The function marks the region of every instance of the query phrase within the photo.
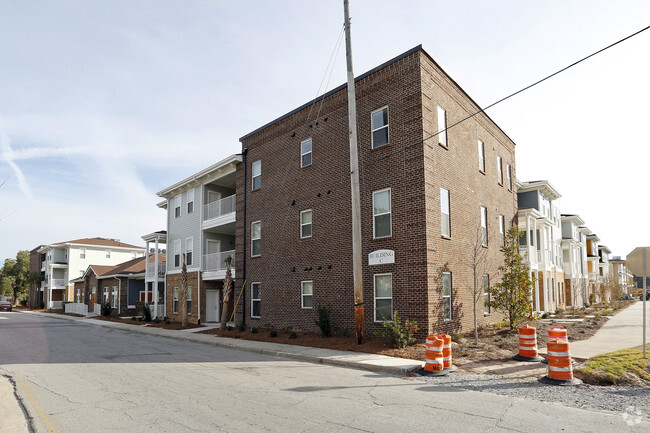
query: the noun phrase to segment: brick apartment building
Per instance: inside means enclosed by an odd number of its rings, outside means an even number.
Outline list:
[[[428,332],[468,330],[473,324],[472,273],[466,263],[469,258],[469,245],[477,240],[488,250],[487,268],[480,284],[492,284],[500,278],[496,270],[502,262],[501,242],[517,211],[515,184],[515,143],[483,112],[445,131],[445,129],[479,110],[479,106],[453,81],[420,45],[356,78],[357,113],[362,223],[363,277],[366,329],[370,334],[383,329],[379,320],[397,310],[402,318],[416,319],[423,335]],[[331,305],[335,329],[354,330],[351,217],[347,97],[345,84],[240,138],[245,159],[237,167],[236,194],[236,289],[247,283],[241,300],[248,325],[314,329],[318,305]],[[480,324],[501,319],[485,308],[481,299],[478,306]]]

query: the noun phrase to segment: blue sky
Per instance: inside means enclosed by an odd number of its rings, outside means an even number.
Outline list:
[[[76,0],[0,0],[0,177],[9,179],[0,190],[0,258],[13,257],[19,249],[31,249],[40,244],[99,235],[141,245],[141,235],[165,228],[164,212],[156,207],[158,191],[241,149],[238,138],[317,96],[317,92],[343,25],[343,1],[251,1],[138,0],[99,2]],[[637,245],[650,245],[650,233],[636,220],[650,210],[644,195],[647,186],[648,132],[650,89],[650,35],[650,30],[488,111],[490,115],[517,144],[517,173],[520,180],[548,179],[561,192],[561,213],[577,213],[616,255],[625,255]],[[351,0],[352,34],[355,73],[360,74],[419,44],[480,104],[484,106],[650,24],[650,2],[644,1],[417,1]],[[346,82],[344,47],[340,48],[327,90]]]

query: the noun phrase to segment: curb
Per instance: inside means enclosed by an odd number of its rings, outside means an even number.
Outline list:
[[[122,330],[128,332],[203,344],[211,346],[292,359],[302,361],[335,366],[360,369],[373,372],[400,375],[408,374],[423,368],[424,362],[403,359],[402,365],[390,365],[385,361],[394,362],[402,359],[380,355],[368,354],[361,352],[351,352],[300,346],[287,345],[280,343],[255,342],[255,347],[248,346],[248,343],[241,344],[240,340],[219,337],[202,334],[186,333],[182,331],[176,331],[95,320],[85,317],[68,316],[54,313],[44,313],[28,311],[22,311],[23,313],[49,317],[54,319],[72,321],[81,321],[86,324]],[[329,351],[328,356],[319,356],[306,353],[311,350]],[[348,357],[365,358],[360,360],[344,359]],[[291,351],[286,347],[297,348]]]

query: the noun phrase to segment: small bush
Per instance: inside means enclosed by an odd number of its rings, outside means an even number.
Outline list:
[[[230,331],[234,329],[232,326],[228,325],[226,327],[226,331]]]
[[[253,326],[250,330],[251,333],[254,334],[258,333],[259,332],[258,328],[254,327]]]
[[[171,320],[167,318],[166,317],[165,324],[169,325],[170,323],[171,325]]]
[[[385,331],[377,334],[389,340],[397,348],[403,348],[415,342],[414,334],[419,330],[416,322],[407,319],[403,326],[401,322],[397,310],[393,314],[392,320],[383,319],[382,324],[384,327]]]
[[[142,306],[143,320],[147,322],[151,322],[152,318],[151,310],[149,304],[147,303],[143,303]]]
[[[156,323],[156,324],[161,322],[161,319],[159,318],[153,319],[153,322]]]
[[[549,318],[550,314],[548,312],[544,312],[541,317],[542,319],[546,319]]]
[[[321,332],[321,336],[325,338],[329,337],[332,333],[331,310],[331,306],[320,305],[317,307],[318,315],[318,320],[315,320],[315,323],[319,328]]]
[[[270,330],[269,335],[270,339],[271,338],[277,337],[278,334],[277,331],[273,330]]]
[[[111,303],[106,302],[102,302],[101,307],[101,312],[102,316],[110,316],[113,310],[113,309],[110,304]]]
[[[237,329],[241,332],[245,331],[246,327],[246,324],[242,322],[240,322],[237,327],[239,328]]]
[[[340,333],[341,336],[345,337],[349,337],[351,334],[349,330],[350,329],[345,328],[343,329],[341,329],[339,333]]]
[[[138,317],[138,321],[142,322],[143,321],[143,317]]]
[[[136,316],[132,316],[131,319],[132,321],[136,321],[137,319],[137,317]]]
[[[289,338],[292,339],[297,339],[298,336],[296,332],[295,331],[291,331],[289,335]]]
[[[561,314],[565,311],[561,308],[558,308],[555,310],[555,314]]]

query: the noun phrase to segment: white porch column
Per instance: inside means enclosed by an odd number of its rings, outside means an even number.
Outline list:
[[[48,298],[47,309],[53,308],[52,307],[52,297],[53,273],[53,269],[51,265],[48,265],[48,272],[49,276],[48,287]]]
[[[159,264],[159,239],[156,234],[155,242],[154,263],[154,283],[152,289],[153,293],[154,307],[154,318],[158,317],[158,301],[159,293],[158,284],[159,272],[158,268]]]

